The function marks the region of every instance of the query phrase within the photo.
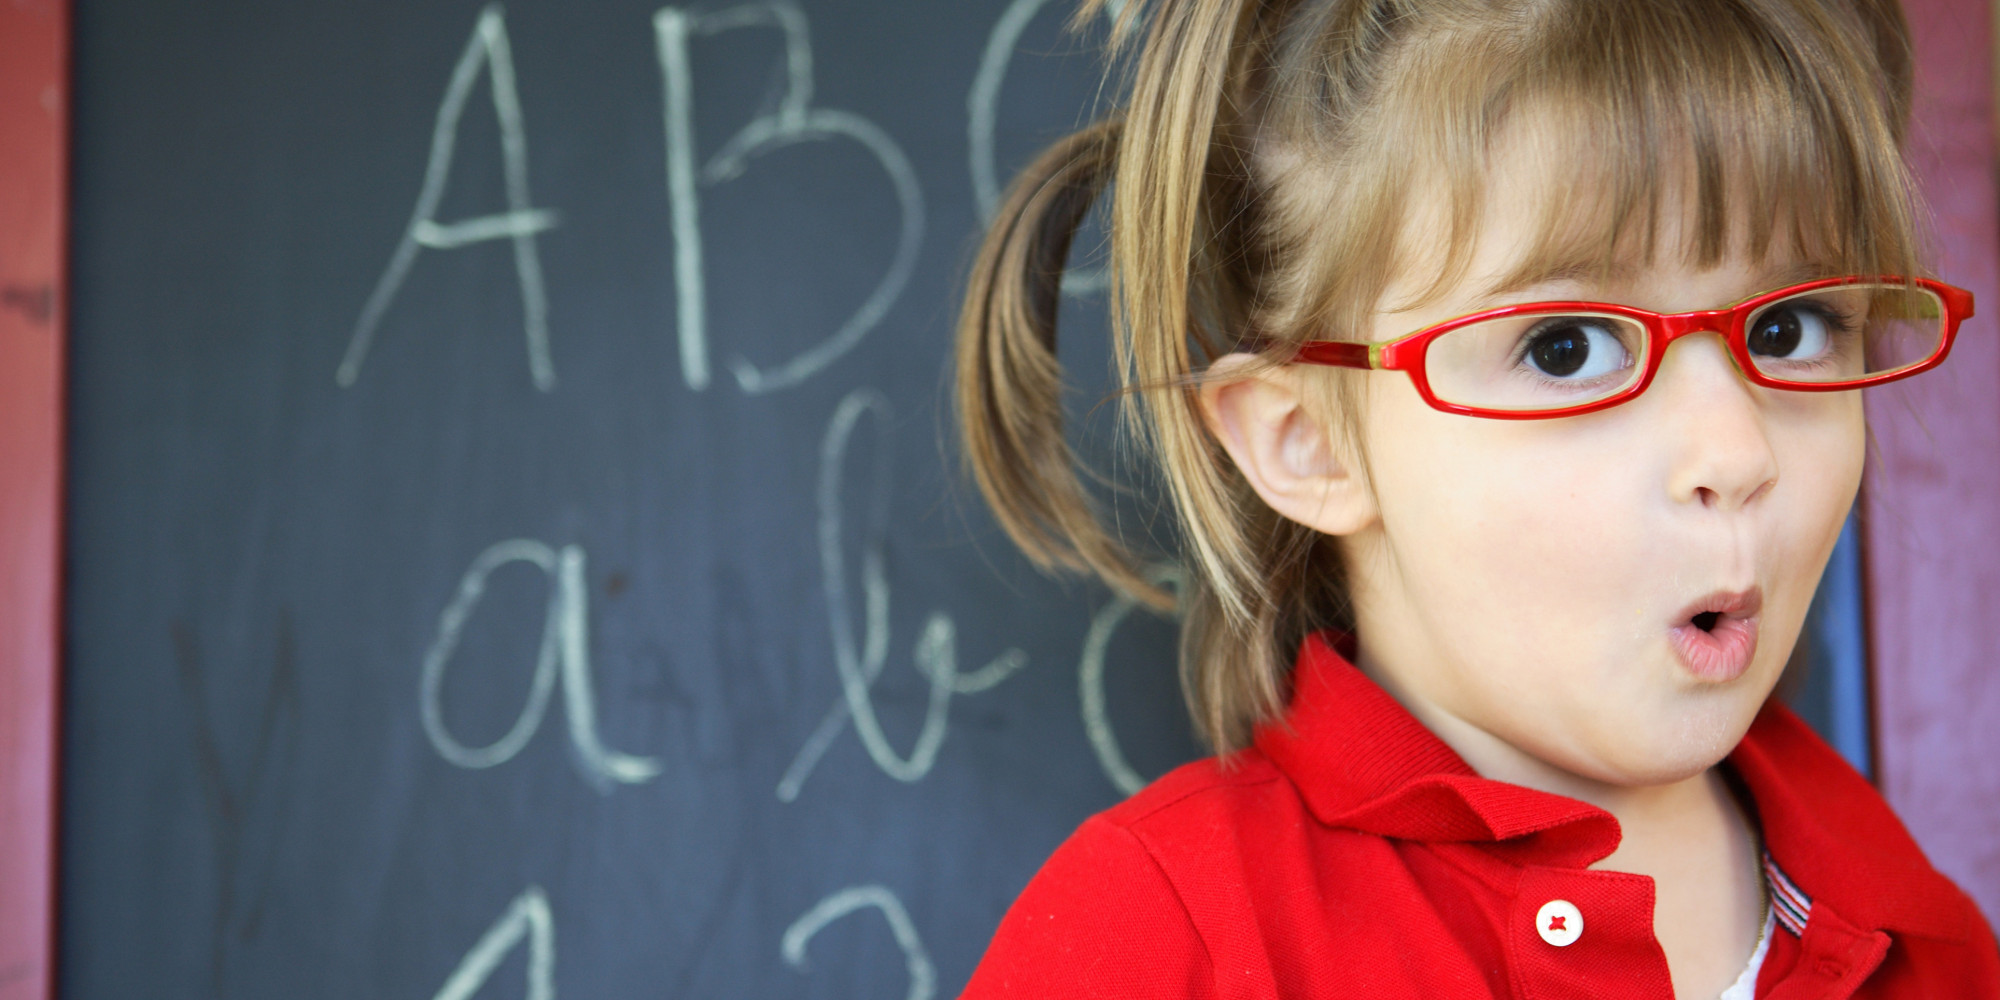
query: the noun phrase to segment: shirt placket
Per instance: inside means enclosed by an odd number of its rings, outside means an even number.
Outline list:
[[[1514,955],[1515,984],[1524,998],[1568,998],[1580,996],[1611,996],[1674,1000],[1664,955],[1652,931],[1654,895],[1650,878],[1608,871],[1533,866],[1524,868],[1507,919],[1506,938]]]
[[[1771,985],[1768,996],[1777,1000],[1845,1000],[1853,995],[1881,963],[1890,945],[1890,937],[1882,931],[1864,930],[1845,920],[1821,900],[1815,902],[1799,942],[1799,958],[1787,974]]]

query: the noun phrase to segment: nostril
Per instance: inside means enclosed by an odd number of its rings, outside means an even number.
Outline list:
[[[1696,487],[1696,499],[1705,507],[1715,507],[1720,499],[1716,491],[1708,487]]]

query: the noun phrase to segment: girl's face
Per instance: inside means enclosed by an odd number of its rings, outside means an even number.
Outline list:
[[[1719,333],[1675,340],[1646,393],[1610,410],[1558,419],[1510,421],[1452,415],[1429,408],[1404,376],[1378,373],[1364,377],[1359,432],[1370,513],[1344,535],[1364,666],[1451,743],[1494,741],[1575,776],[1621,786],[1654,785],[1687,778],[1714,764],[1738,742],[1780,675],[1863,474],[1864,428],[1860,393],[1789,393],[1751,385],[1737,374]],[[1715,308],[1799,279],[1799,262],[1781,254],[1757,261],[1735,253],[1711,269],[1685,265],[1670,211],[1657,259],[1606,280],[1558,277],[1499,296],[1484,293],[1490,279],[1509,272],[1535,219],[1533,198],[1510,197],[1503,186],[1495,190],[1465,282],[1417,309],[1378,315],[1371,339],[1384,340],[1491,305],[1556,299],[1610,301],[1666,313]],[[1410,288],[1392,288],[1385,302],[1401,302]]]

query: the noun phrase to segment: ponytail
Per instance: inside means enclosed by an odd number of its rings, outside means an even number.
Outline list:
[[[1118,121],[1103,121],[1072,135],[1042,153],[1010,186],[974,265],[959,324],[956,380],[958,417],[966,461],[979,488],[1010,537],[1039,569],[1087,571],[1158,609],[1171,608],[1173,599],[1147,580],[1126,548],[1106,532],[1082,483],[1064,432],[1061,371],[1056,352],[1056,322],[1065,262],[1076,231],[1113,171],[1120,128]]]
[[[1088,572],[1155,609],[1172,609],[1177,599],[1152,583],[1134,555],[1105,528],[1064,436],[1055,325],[1065,260],[1075,232],[1100,192],[1113,181],[1111,291],[1115,349],[1128,426],[1164,467],[1192,566],[1177,601],[1183,613],[1182,680],[1198,730],[1220,751],[1247,743],[1249,723],[1281,706],[1285,658],[1271,630],[1281,617],[1269,595],[1273,549],[1297,555],[1298,528],[1263,508],[1207,433],[1197,405],[1199,370],[1247,333],[1244,309],[1197,317],[1191,301],[1212,306],[1242,300],[1237,277],[1255,217],[1247,211],[1247,175],[1231,122],[1219,120],[1225,92],[1248,54],[1243,41],[1261,0],[1165,0],[1155,12],[1135,70],[1128,112],[1073,134],[1047,150],[1015,179],[976,259],[958,329],[957,406],[962,443],[970,471],[1003,528],[1037,567]],[[1113,35],[1129,39],[1137,2],[1129,2]]]

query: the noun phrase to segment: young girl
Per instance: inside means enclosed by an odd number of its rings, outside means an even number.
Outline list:
[[[2000,953],[1972,901],[1932,869],[1877,792],[1770,697],[1863,473],[1863,386],[1918,374],[1942,361],[1971,296],[1921,275],[1909,176],[1899,153],[1909,112],[1911,55],[1896,0],[1154,0],[1127,0],[1118,31],[1139,50],[1125,108],[1047,151],[1016,183],[977,263],[959,335],[958,398],[970,466],[1003,525],[1031,557],[1169,604],[1100,521],[1064,440],[1054,322],[1073,231],[1108,184],[1117,355],[1133,419],[1171,490],[1190,584],[1184,594],[1183,684],[1199,727],[1221,756],[1179,769],[1079,828],[1007,913],[967,996],[1772,997],[2000,996]]]

